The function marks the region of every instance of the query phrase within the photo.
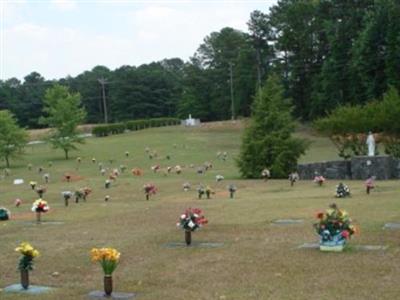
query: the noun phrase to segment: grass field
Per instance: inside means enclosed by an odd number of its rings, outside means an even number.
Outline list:
[[[350,248],[342,253],[322,253],[314,249],[296,249],[299,245],[318,241],[312,226],[315,213],[334,201],[333,195],[337,181],[328,181],[321,188],[309,181],[301,181],[291,188],[286,180],[241,180],[233,159],[238,154],[242,127],[227,124],[191,129],[176,127],[151,129],[104,138],[89,138],[69,162],[63,159],[63,153],[42,145],[28,147],[25,156],[14,164],[11,175],[0,181],[0,205],[10,208],[13,220],[0,223],[0,288],[19,282],[19,274],[16,269],[19,256],[13,249],[22,241],[30,241],[41,253],[31,274],[31,283],[57,287],[51,294],[29,297],[33,299],[86,299],[89,291],[102,289],[102,272],[100,266],[90,262],[89,252],[91,248],[109,246],[117,248],[121,253],[121,262],[114,274],[114,290],[137,293],[137,299],[149,300],[174,299],[389,299],[400,299],[400,246],[400,231],[381,229],[386,222],[400,222],[399,181],[380,181],[371,195],[366,196],[362,181],[348,181],[353,197],[335,202],[349,212],[360,231],[350,242]],[[186,207],[201,207],[209,221],[208,225],[193,234],[194,242],[224,243],[220,248],[167,248],[166,243],[183,242],[183,231],[176,228],[178,218]],[[43,216],[43,221],[57,221],[63,224],[31,224],[35,217],[30,208],[35,196],[28,183],[31,179],[43,183],[42,176],[36,170],[41,165],[50,176],[45,197],[52,210]],[[333,147],[327,139],[315,136],[304,128],[297,134],[312,139],[312,148],[300,161],[326,160],[337,158]],[[88,186],[94,189],[87,202],[64,207],[61,191],[79,188]],[[99,173],[98,162],[111,169],[122,164],[128,168],[107,191],[104,187],[105,178]],[[216,192],[212,199],[198,200],[195,188],[198,183],[210,184]],[[179,164],[184,166],[182,174],[153,173],[149,167],[158,163],[163,168]],[[145,200],[142,185],[152,181],[160,191],[149,201]],[[200,176],[189,165],[201,166],[206,161],[213,161],[213,169]],[[286,218],[303,219],[305,223],[289,225],[274,225],[271,221]],[[355,245],[384,245],[389,247],[384,251],[362,251],[356,249]],[[229,199],[226,187],[229,183],[237,184],[238,189],[235,199]],[[28,299],[27,296],[0,292],[0,299]],[[138,166],[145,171],[144,177],[133,177],[129,170]],[[150,160],[145,152],[146,147],[157,151],[159,157]],[[69,183],[62,181],[64,172],[70,172],[76,180]],[[228,151],[228,157],[225,162],[216,158],[217,151]],[[186,180],[192,184],[192,191],[184,192],[181,186]],[[12,185],[14,178],[24,178],[25,185]],[[23,204],[17,209],[13,204],[15,198],[22,198]],[[225,181],[218,183],[214,182],[217,174],[224,175]],[[103,202],[106,194],[111,196],[110,202]],[[76,159],[79,155],[83,161],[78,165]],[[30,172],[26,166],[30,163],[34,166]],[[124,152],[129,150],[130,156],[125,158]],[[97,163],[92,163],[91,158],[96,157]]]

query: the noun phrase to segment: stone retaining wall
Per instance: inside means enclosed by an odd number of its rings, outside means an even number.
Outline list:
[[[298,172],[301,179],[313,179],[316,171],[327,179],[352,179],[365,180],[370,175],[375,176],[377,180],[400,179],[400,160],[389,156],[376,156],[372,157],[366,156],[357,156],[347,161],[343,160],[339,161],[332,161],[304,164],[298,164]]]

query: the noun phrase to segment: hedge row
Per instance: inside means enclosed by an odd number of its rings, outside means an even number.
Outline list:
[[[180,124],[180,119],[176,118],[156,118],[152,119],[144,119],[129,121],[122,123],[116,123],[105,125],[99,125],[92,128],[92,134],[98,137],[102,137],[115,134],[121,134],[127,130],[134,131],[154,127],[159,127],[163,126],[176,125]]]

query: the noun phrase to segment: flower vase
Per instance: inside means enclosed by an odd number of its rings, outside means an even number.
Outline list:
[[[112,277],[111,275],[105,275],[104,278],[104,288],[105,296],[109,297],[110,296],[111,296],[113,290],[113,286]]]
[[[29,285],[29,271],[27,270],[22,270],[20,271],[21,279],[21,285],[24,289],[28,289]]]
[[[189,230],[185,230],[185,241],[187,246],[189,246],[191,243],[191,233],[193,233]]]
[[[36,219],[37,223],[41,223],[41,212],[36,212]]]

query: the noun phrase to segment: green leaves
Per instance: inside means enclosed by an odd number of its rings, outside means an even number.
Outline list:
[[[269,168],[273,177],[278,178],[286,177],[291,172],[297,168],[297,160],[305,151],[308,145],[306,141],[299,139],[292,138],[291,135],[294,130],[294,125],[291,112],[290,100],[283,98],[283,88],[277,76],[270,76],[262,90],[258,93],[253,105],[251,122],[244,134],[238,165],[242,176],[246,178],[260,178],[263,168]]]
[[[16,157],[22,153],[27,141],[27,134],[25,130],[20,128],[17,124],[13,116],[10,112],[4,110],[0,112],[0,157],[5,159],[7,167],[9,167],[9,159],[12,157]]]
[[[68,151],[77,149],[74,144],[79,143],[83,143],[83,139],[79,137],[76,128],[84,120],[86,113],[84,109],[80,107],[80,95],[77,93],[71,94],[66,86],[56,85],[46,91],[44,103],[45,105],[43,111],[46,115],[40,119],[41,124],[49,125],[52,129],[52,131],[49,137],[49,141],[53,146],[54,148],[58,148],[64,150],[66,159],[68,159]]]

